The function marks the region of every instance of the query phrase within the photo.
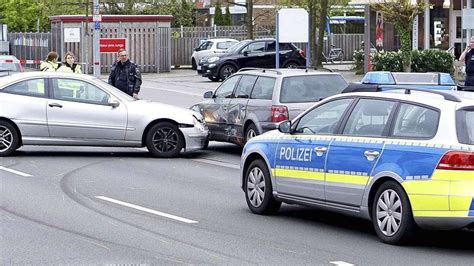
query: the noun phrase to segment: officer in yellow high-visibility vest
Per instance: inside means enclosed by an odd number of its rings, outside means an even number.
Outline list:
[[[52,52],[49,52],[45,61],[41,63],[40,68],[41,71],[56,72],[60,65],[57,63],[58,55],[55,51],[50,51]]]
[[[82,74],[81,66],[80,65],[75,63],[75,55],[70,51],[69,51],[65,54],[64,59],[65,57],[65,62],[61,65],[57,71],[60,72],[73,73]]]

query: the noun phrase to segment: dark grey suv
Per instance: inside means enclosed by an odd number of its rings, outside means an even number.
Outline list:
[[[296,69],[283,69],[277,70],[263,69],[243,70],[226,79],[214,92],[210,91],[204,94],[205,101],[190,107],[202,114],[210,131],[210,140],[230,142],[243,146],[250,138],[276,128],[278,123],[295,117],[316,102],[326,97],[340,93],[348,84],[340,74],[336,73],[321,72]]]

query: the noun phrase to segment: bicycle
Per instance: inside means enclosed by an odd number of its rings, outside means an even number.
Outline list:
[[[339,60],[342,64],[342,62],[344,58],[344,53],[342,49],[343,48],[336,48],[336,46],[335,45],[331,45],[331,48],[328,54],[327,55],[322,52],[324,58],[325,58],[327,64],[329,60],[333,64],[335,60]]]

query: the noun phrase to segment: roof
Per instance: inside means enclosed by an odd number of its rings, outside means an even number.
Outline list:
[[[237,72],[238,73],[253,74],[260,75],[264,73],[270,76],[280,75],[285,76],[294,76],[315,75],[335,75],[340,76],[340,74],[338,73],[327,72],[314,70],[310,69],[306,70],[307,69],[290,69],[286,68],[276,69],[252,68],[244,68]]]
[[[171,22],[173,17],[170,15],[101,15],[101,23],[107,23],[128,22]],[[64,22],[69,23],[78,23],[86,21],[86,16],[82,15],[60,15],[56,16],[51,16],[49,17],[52,23]],[[88,16],[88,21],[93,23],[93,16]]]
[[[38,71],[34,71],[32,72],[17,72],[8,76],[4,77],[2,77],[1,81],[2,81],[0,86],[7,83],[14,82],[17,80],[28,78],[55,77],[68,77],[77,78],[85,80],[91,80],[95,78],[95,77],[88,75],[84,74],[80,74],[61,72],[48,72]]]

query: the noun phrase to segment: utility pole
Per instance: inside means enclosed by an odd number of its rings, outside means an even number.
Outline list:
[[[100,70],[100,53],[99,49],[100,29],[100,19],[98,19],[100,16],[100,11],[99,0],[94,0],[93,3],[94,30],[93,39],[93,75],[98,78],[100,78],[101,71]]]

